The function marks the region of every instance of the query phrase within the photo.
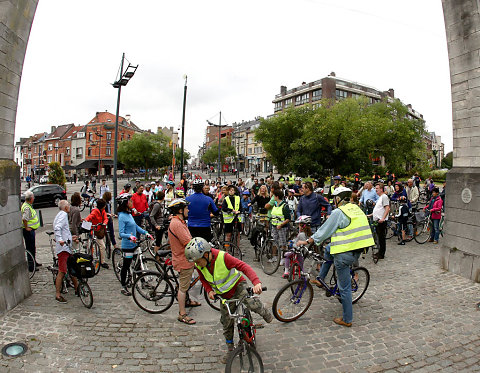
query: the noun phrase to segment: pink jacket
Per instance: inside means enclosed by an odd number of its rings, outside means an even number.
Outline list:
[[[443,203],[443,201],[438,195],[436,199],[434,202],[432,209],[430,210],[431,212],[431,219],[441,219],[441,214]]]

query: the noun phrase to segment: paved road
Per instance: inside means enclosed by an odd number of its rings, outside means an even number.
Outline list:
[[[268,372],[393,372],[420,371],[465,372],[480,371],[480,313],[473,305],[480,300],[480,285],[439,269],[439,245],[428,244],[420,245],[413,242],[401,247],[389,242],[386,259],[374,265],[369,258],[361,261],[371,272],[371,284],[365,296],[354,308],[354,324],[352,328],[344,328],[333,323],[331,319],[341,315],[341,307],[336,299],[326,298],[321,291],[316,291],[311,309],[295,323],[285,324],[275,321],[258,332],[258,348]],[[95,297],[93,309],[87,310],[72,293],[66,295],[69,304],[63,305],[54,302],[54,291],[51,274],[43,266],[35,276],[32,285],[33,295],[11,311],[0,317],[0,340],[4,343],[23,340],[30,348],[25,356],[15,359],[0,358],[0,372],[115,372],[132,371],[151,372],[223,371],[223,366],[216,361],[225,351],[218,314],[205,305],[192,309],[190,315],[198,321],[196,326],[183,325],[176,321],[176,304],[164,315],[150,315],[140,310],[131,299],[120,294],[120,286],[111,270],[102,270],[99,275],[89,281]],[[269,289],[261,298],[270,306],[277,289],[284,283],[279,272],[273,276],[264,275],[258,265],[254,264],[255,269]],[[39,245],[39,260],[44,263],[50,262],[49,248]],[[248,251],[247,260],[251,263],[250,245],[244,245]]]

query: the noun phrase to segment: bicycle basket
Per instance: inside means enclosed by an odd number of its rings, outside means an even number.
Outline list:
[[[88,254],[80,253],[75,253],[67,259],[67,267],[70,274],[75,277],[80,278],[92,278],[95,274],[95,269],[93,263],[93,259],[92,255]]]
[[[425,219],[426,217],[426,215],[424,211],[419,211],[415,213],[415,217],[416,221],[421,221]]]

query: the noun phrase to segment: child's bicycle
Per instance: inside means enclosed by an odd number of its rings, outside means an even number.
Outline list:
[[[253,288],[250,287],[246,289],[247,293],[242,297],[238,299],[224,299],[217,295],[214,298],[220,299],[222,303],[227,309],[230,318],[235,319],[239,337],[239,342],[228,358],[226,364],[225,373],[236,372],[264,372],[263,362],[259,354],[256,350],[256,330],[264,327],[262,324],[254,324],[252,316],[250,311],[246,305],[245,300],[248,298],[256,297],[253,292]],[[266,291],[267,287],[263,287],[261,291]]]
[[[333,264],[333,261],[328,261],[324,259],[322,255],[308,249],[303,252],[305,260],[311,264],[309,269],[305,264],[302,278],[296,280],[288,283],[279,290],[274,299],[272,307],[273,314],[277,320],[284,322],[291,322],[296,320],[304,314],[309,308],[312,302],[314,293],[312,285],[309,280],[311,275],[314,279],[316,277],[312,274],[317,271],[317,264],[329,263]],[[356,303],[363,295],[368,288],[370,277],[368,270],[363,267],[350,268],[351,277],[352,295],[352,304]],[[318,278],[316,279],[322,284],[318,287],[324,289],[327,297],[336,296],[340,302],[340,292],[338,287],[335,267],[333,266],[332,275],[328,281]]]
[[[68,293],[68,287],[74,288],[71,276],[77,277],[78,283],[76,294],[80,299],[83,305],[87,308],[91,308],[93,305],[93,294],[87,281],[89,277],[93,277],[95,274],[95,270],[93,265],[91,256],[87,254],[81,254],[73,250],[73,254],[67,262],[67,272],[63,279],[61,293],[64,294]],[[46,233],[49,237],[53,265],[46,268],[52,272],[54,286],[56,283],[56,279],[59,271],[58,266],[58,258],[55,252],[54,244],[56,240],[52,237],[55,232],[47,231]],[[69,245],[72,243],[68,242],[65,244]]]

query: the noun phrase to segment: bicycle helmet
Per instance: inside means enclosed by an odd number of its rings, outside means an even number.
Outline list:
[[[242,193],[242,195],[250,195],[250,191],[248,190],[244,190]]]
[[[341,176],[337,175],[338,176],[334,176],[333,179],[334,180],[341,180]]]
[[[297,177],[296,176],[295,181],[302,181],[302,178],[301,177]]]
[[[193,179],[192,185],[195,186],[202,186],[203,188],[204,183],[203,179],[198,179],[198,178],[194,180]]]
[[[185,256],[188,262],[193,262],[203,257],[204,253],[211,251],[211,246],[204,238],[200,237],[195,237],[185,246]]]
[[[167,208],[174,214],[176,214],[179,210],[184,208],[189,205],[189,202],[182,198],[177,198],[168,204]]]
[[[156,184],[155,181],[153,181],[149,184],[151,185],[155,185]]]
[[[124,189],[127,189],[131,188],[131,185],[132,184],[128,183],[124,185]]]
[[[366,206],[369,208],[373,208],[375,206],[375,202],[371,199],[368,199],[366,202]]]
[[[179,189],[180,190],[176,190],[175,193],[176,197],[180,198],[184,198],[185,196],[185,194],[183,190]]]
[[[319,188],[321,187],[317,188],[313,191],[318,194],[323,194],[323,188]]]
[[[312,218],[311,220],[311,216],[305,215],[301,215],[300,218],[299,216],[295,222],[297,224],[311,224]]]
[[[166,184],[168,185],[175,186],[175,183],[172,181],[168,181]]]
[[[341,201],[342,200],[345,200],[350,199],[351,193],[352,195],[352,191],[350,188],[344,187],[339,187],[333,191],[332,195],[335,197],[339,197]]]

